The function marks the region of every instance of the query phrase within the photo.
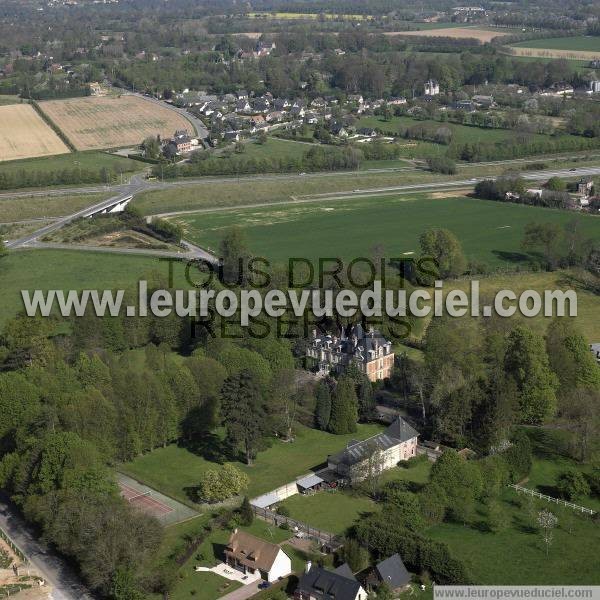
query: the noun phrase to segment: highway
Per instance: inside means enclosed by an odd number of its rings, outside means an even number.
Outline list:
[[[180,186],[199,185],[218,182],[230,182],[232,179],[198,178],[160,182],[154,182],[144,179],[144,174],[137,174],[132,177],[128,183],[114,188],[116,193],[110,198],[89,206],[72,214],[59,218],[43,227],[20,238],[9,241],[5,244],[7,248],[12,249],[36,246],[42,247],[41,238],[63,227],[76,219],[87,217],[131,196],[133,197],[145,191],[165,189]],[[393,186],[364,188],[340,192],[329,192],[304,196],[291,197],[290,202],[281,202],[276,205],[317,202],[321,200],[339,200],[394,193],[400,194],[422,191],[440,191],[458,188],[472,187],[479,181],[495,177],[484,176],[475,178]],[[600,175],[600,166],[587,166],[587,167],[526,172],[521,174],[524,179],[531,182],[544,181],[551,177],[579,177]],[[328,172],[302,175],[298,174],[270,175],[256,175],[236,178],[240,181],[292,180],[344,175],[339,172]],[[206,212],[230,211],[234,209],[263,207],[272,204],[266,202],[241,206],[205,208],[161,213],[153,216],[163,217]],[[200,257],[203,250],[194,246],[189,255],[193,257]],[[82,250],[99,250],[103,247],[81,246]],[[142,251],[142,253],[156,254],[157,251]],[[127,252],[127,249],[119,249],[118,252]]]

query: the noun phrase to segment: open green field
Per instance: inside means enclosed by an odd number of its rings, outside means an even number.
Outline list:
[[[57,217],[71,214],[81,209],[110,197],[109,193],[99,194],[60,195],[38,196],[23,196],[12,198],[0,198],[0,223],[6,223],[30,219],[50,217]]]
[[[522,509],[517,503],[519,498],[515,492],[508,490],[504,493],[502,504],[510,519],[510,526],[503,531],[491,534],[485,526],[477,526],[477,518],[485,518],[481,506],[475,523],[467,527],[454,523],[442,523],[426,530],[426,535],[448,544],[452,553],[464,561],[478,584],[549,585],[598,585],[600,581],[600,556],[596,550],[600,545],[600,526],[588,518],[575,516],[571,534],[558,507],[544,503],[536,507],[536,512],[544,507],[558,515],[559,523],[547,556],[540,533],[531,529],[532,520],[527,511],[526,505]]]
[[[264,144],[260,144],[253,140],[248,142],[243,145],[244,149],[244,156],[260,159],[261,158],[270,158],[286,156],[294,158],[301,158],[312,146],[306,143],[301,143],[294,141],[271,137],[268,137]]]
[[[575,36],[571,37],[563,37],[529,40],[513,44],[513,46],[518,47],[565,50],[600,52],[600,37],[596,36]]]
[[[252,497],[265,493],[302,475],[326,461],[327,455],[343,449],[351,439],[364,439],[380,431],[380,426],[359,424],[356,434],[342,435],[334,435],[324,432],[299,426],[295,441],[289,444],[275,439],[270,448],[259,453],[252,467],[236,463],[251,478],[247,494]],[[181,447],[172,445],[162,449],[158,449],[122,466],[121,471],[173,497],[183,499],[186,503],[190,501],[186,491],[198,485],[199,477],[207,470],[218,466],[214,463]]]
[[[269,158],[277,158],[288,157],[294,159],[300,159],[308,151],[319,143],[313,144],[279,138],[269,137],[264,144],[259,144],[254,139],[244,144],[244,156],[258,159]],[[360,169],[389,168],[405,167],[411,165],[405,160],[400,159],[396,160],[366,160],[361,162]],[[430,145],[437,154],[439,150],[435,144],[430,144],[424,142],[413,145],[407,145],[401,154],[409,156],[417,155],[422,156],[428,155]],[[333,147],[324,145],[319,146],[326,150]]]
[[[2,287],[2,301],[0,305],[0,325],[23,308],[21,296],[21,289],[35,290],[62,289],[107,289],[134,288],[138,280],[154,272],[166,278],[168,274],[167,266],[156,257],[149,257],[90,252],[54,250],[25,250],[10,253],[0,259],[0,280]],[[183,271],[177,273],[183,278]]]
[[[572,289],[577,292],[577,315],[574,319],[575,323],[591,344],[600,338],[600,322],[598,315],[600,308],[600,297],[593,291],[595,283],[592,276],[582,271],[577,270],[565,271],[522,273],[511,275],[497,275],[481,279],[480,284],[481,298],[489,298],[498,291],[508,289],[512,290],[517,294],[530,289],[536,290],[541,293],[545,290]],[[527,326],[544,334],[551,319],[540,315],[534,318],[514,317],[522,319]],[[470,284],[466,281],[460,281],[452,284],[458,289],[468,290]]]
[[[381,129],[387,131],[400,132],[406,128],[421,124],[429,127],[433,127],[437,128],[446,127],[452,131],[452,142],[456,144],[461,144],[479,142],[502,142],[515,139],[518,133],[512,130],[484,128],[473,126],[463,125],[432,120],[419,120],[404,116],[394,116],[388,121],[379,116],[367,116],[360,118],[357,122],[356,127],[372,127]],[[436,146],[445,150],[445,147],[438,144],[428,144],[431,146]],[[544,138],[545,136],[538,134],[533,134],[534,138]]]
[[[273,261],[286,261],[290,256],[314,259],[321,257],[338,257],[351,260],[359,256],[367,256],[374,243],[383,244],[391,257],[419,251],[418,238],[429,227],[444,227],[454,232],[461,242],[468,258],[479,260],[491,266],[506,266],[514,263],[522,251],[520,247],[525,225],[531,221],[564,224],[573,219],[573,215],[564,211],[482,200],[465,197],[431,199],[422,194],[414,196],[378,197],[333,201],[311,204],[239,209],[217,213],[207,213],[174,217],[175,221],[184,227],[187,238],[206,248],[217,248],[224,230],[231,225],[238,225],[245,229],[251,250]],[[582,235],[600,240],[600,221],[595,216],[581,217]]]
[[[11,173],[21,170],[36,171],[45,173],[82,168],[97,170],[103,168],[119,173],[128,173],[143,170],[145,164],[128,158],[97,151],[88,151],[86,152],[74,152],[67,154],[11,161],[0,163],[0,174]]]

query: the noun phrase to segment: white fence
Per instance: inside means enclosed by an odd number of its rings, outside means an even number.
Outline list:
[[[517,484],[508,485],[517,491],[551,502],[565,506],[586,514],[593,515],[597,512],[591,509],[560,499],[545,495],[532,489],[521,486]]]

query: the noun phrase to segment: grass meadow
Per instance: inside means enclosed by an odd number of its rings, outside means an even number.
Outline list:
[[[324,201],[320,203],[252,208],[242,208],[224,212],[182,215],[173,219],[185,229],[186,237],[203,247],[216,249],[226,227],[237,224],[245,230],[251,250],[273,261],[287,262],[289,256],[304,257],[314,260],[320,257],[338,257],[349,260],[359,256],[369,256],[370,249],[377,243],[383,244],[389,256],[419,252],[418,238],[429,227],[444,227],[454,232],[461,242],[468,258],[475,259],[493,267],[506,266],[526,260],[520,246],[525,225],[531,221],[564,224],[574,218],[572,214],[564,211],[482,200],[465,197],[437,198],[421,194],[412,195]],[[600,240],[600,222],[596,216],[581,216],[582,235]]]
[[[600,52],[600,38],[597,36],[571,36],[569,37],[546,38],[534,40],[529,40],[513,44],[512,45],[517,47],[563,50],[583,51],[596,52]]]
[[[154,273],[167,278],[167,266],[156,257],[149,257],[106,253],[57,250],[25,250],[10,253],[0,259],[0,280],[2,284],[2,301],[0,305],[0,326],[19,311],[23,309],[21,290],[76,289],[126,289],[135,287],[138,280]],[[181,276],[180,284],[183,284],[183,270],[177,274]]]
[[[117,173],[128,173],[142,170],[145,164],[127,158],[98,151],[89,151],[85,152],[76,152],[54,156],[34,158],[19,160],[0,162],[0,174],[17,172],[23,170],[50,173],[63,170],[86,169],[98,170],[104,167]]]
[[[461,145],[466,143],[485,142],[503,142],[515,139],[518,133],[512,130],[484,128],[453,123],[436,121],[429,119],[419,120],[406,116],[396,116],[387,121],[382,117],[378,116],[366,116],[361,118],[357,122],[356,127],[372,127],[381,129],[385,131],[400,132],[406,128],[421,124],[435,128],[446,127],[452,131],[452,142]],[[438,144],[429,144],[429,146],[434,146],[441,149],[445,152],[446,147]],[[541,138],[546,137],[539,134],[532,134],[536,138]]]

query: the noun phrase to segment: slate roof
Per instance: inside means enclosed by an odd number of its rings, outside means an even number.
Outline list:
[[[349,579],[356,580],[356,579],[351,569],[348,564],[349,563],[344,563],[338,567],[334,570],[334,573],[345,577]]]
[[[233,556],[242,563],[248,566],[267,572],[269,572],[280,550],[279,546],[262,540],[243,531],[235,530],[231,535],[226,551],[231,556]]]
[[[411,581],[411,577],[404,564],[400,556],[396,553],[383,561],[377,564],[375,568],[382,582],[386,582],[392,590],[405,586]]]
[[[387,450],[399,444],[407,441],[419,435],[417,431],[406,422],[400,415],[395,421],[391,423],[385,431],[360,442],[354,440],[349,443],[346,449],[329,457],[329,462],[336,464],[345,464],[349,466],[358,464],[368,459],[373,450],[374,446],[383,451]]]
[[[357,580],[332,571],[313,566],[308,572],[303,574],[300,579],[298,585],[297,590],[318,600],[355,600],[361,586]]]

